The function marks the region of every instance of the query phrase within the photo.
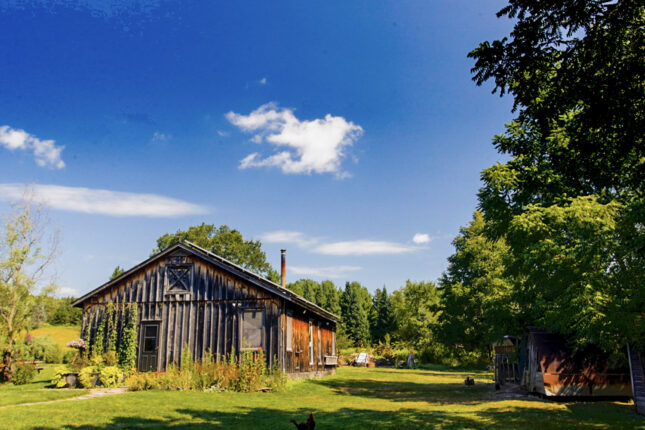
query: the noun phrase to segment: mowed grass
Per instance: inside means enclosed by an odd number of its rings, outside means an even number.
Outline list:
[[[80,396],[89,392],[81,389],[67,390],[59,390],[47,389],[53,377],[55,364],[49,364],[38,374],[32,382],[28,384],[15,386],[12,384],[6,384],[0,385],[0,407],[25,403],[38,402],[62,399]],[[6,423],[0,421],[0,426],[4,426]]]
[[[80,326],[53,326],[45,323],[43,326],[30,332],[36,338],[48,335],[58,344],[65,349],[72,349],[65,346],[69,341],[80,338]]]
[[[632,403],[613,402],[558,403],[535,400],[499,400],[495,397],[490,374],[476,371],[428,370],[412,370],[341,368],[337,375],[320,379],[293,382],[285,393],[266,393],[164,392],[160,391],[134,392],[95,399],[30,406],[16,406],[0,409],[0,427],[10,428],[67,429],[147,428],[294,429],[289,419],[304,421],[310,412],[314,413],[317,430],[334,429],[496,428],[517,429],[591,429],[645,428],[645,421],[636,415]],[[478,384],[468,388],[462,383],[466,376],[474,376]]]

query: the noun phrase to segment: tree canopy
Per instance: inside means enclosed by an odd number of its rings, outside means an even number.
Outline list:
[[[245,240],[240,232],[226,225],[216,226],[212,224],[201,223],[202,225],[192,226],[185,230],[179,230],[174,233],[165,234],[157,239],[157,245],[152,254],[154,254],[174,244],[184,241],[189,241],[228,260],[245,268],[266,277],[274,282],[279,282],[279,276],[266,259],[266,254],[262,249],[260,240]]]
[[[626,341],[643,345],[645,322],[642,318],[645,238],[643,193],[645,182],[645,148],[642,131],[645,127],[645,4],[636,1],[572,0],[537,2],[526,0],[512,0],[497,15],[516,19],[512,34],[500,40],[482,43],[468,55],[476,60],[473,79],[479,84],[492,80],[495,90],[513,95],[518,115],[493,142],[499,151],[512,157],[508,162],[490,167],[482,173],[484,185],[479,194],[480,205],[486,220],[486,232],[493,239],[504,239],[510,250],[507,272],[524,323],[543,326],[566,334],[576,348],[592,341],[608,352],[619,352]]]

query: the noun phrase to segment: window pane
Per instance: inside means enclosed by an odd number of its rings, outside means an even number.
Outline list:
[[[263,317],[264,311],[247,311],[243,313],[242,348],[258,348],[262,346],[262,341]]]
[[[157,333],[157,326],[155,325],[149,325],[145,327],[145,330],[144,337],[155,337],[156,339]]]
[[[156,337],[152,338],[144,338],[143,352],[149,353],[150,352],[154,352],[157,345],[156,344]]]
[[[292,326],[293,322],[292,317],[291,315],[287,315],[287,319],[286,338],[286,347],[287,351],[292,351],[292,344],[293,330]]]

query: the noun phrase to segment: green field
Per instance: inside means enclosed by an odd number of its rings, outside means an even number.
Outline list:
[[[316,429],[498,428],[540,429],[559,428],[592,428],[596,429],[645,428],[645,420],[637,416],[631,403],[615,402],[558,403],[535,400],[499,400],[495,398],[489,373],[445,370],[412,370],[341,368],[336,376],[293,382],[285,393],[270,393],[160,392],[133,392],[96,399],[27,406],[11,406],[0,409],[0,428],[79,429],[136,428],[172,427],[177,428],[270,429],[295,429],[288,421],[292,418],[302,421],[313,411],[317,422]],[[463,380],[467,375],[474,376],[478,383],[473,387],[464,387]],[[15,395],[11,387],[0,387],[0,398]],[[48,391],[41,391],[44,397]]]
[[[46,364],[44,370],[36,376],[32,383],[23,385],[15,386],[11,384],[0,385],[0,407],[25,403],[38,402],[69,398],[83,395],[89,392],[81,389],[75,390],[57,390],[47,389],[54,374],[54,369],[57,365]],[[0,426],[4,425],[0,419]]]
[[[57,343],[66,349],[71,349],[66,347],[66,345],[69,341],[80,338],[80,326],[53,326],[45,323],[43,326],[30,332],[36,338],[48,335]]]

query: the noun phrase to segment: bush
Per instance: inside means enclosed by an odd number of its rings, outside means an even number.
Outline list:
[[[92,388],[96,385],[97,379],[98,368],[95,366],[87,366],[80,370],[78,378],[81,385],[85,388]]]
[[[22,385],[26,384],[30,382],[34,379],[36,372],[36,366],[31,363],[16,363],[14,367],[14,372],[12,377],[12,381],[14,385]]]
[[[67,364],[71,364],[71,363],[74,359],[77,354],[78,356],[78,351],[68,350],[64,353],[62,360],[62,363]]]
[[[21,346],[21,356],[25,359],[30,360],[43,361],[47,363],[58,363],[62,362],[64,354],[63,349],[48,335],[46,335],[41,337],[33,338]]]
[[[108,366],[116,366],[118,361],[118,359],[117,355],[115,351],[108,351],[103,354],[102,359],[103,357],[103,362]]]
[[[252,351],[247,351],[243,352],[239,367],[240,371],[239,379],[237,381],[237,391],[247,392],[256,390],[261,387],[266,371],[264,352],[260,349],[256,356]]]
[[[284,391],[286,387],[288,378],[285,372],[280,369],[277,357],[274,357],[274,363],[270,374],[266,376],[265,382],[267,386],[273,391]]]
[[[58,366],[54,369],[55,375],[54,373],[54,377],[51,382],[56,388],[62,388],[66,386],[66,384],[65,375],[70,372],[70,371],[67,366]]]
[[[123,374],[118,367],[114,366],[107,366],[100,370],[99,380],[101,384],[106,387],[117,387],[123,378]]]

